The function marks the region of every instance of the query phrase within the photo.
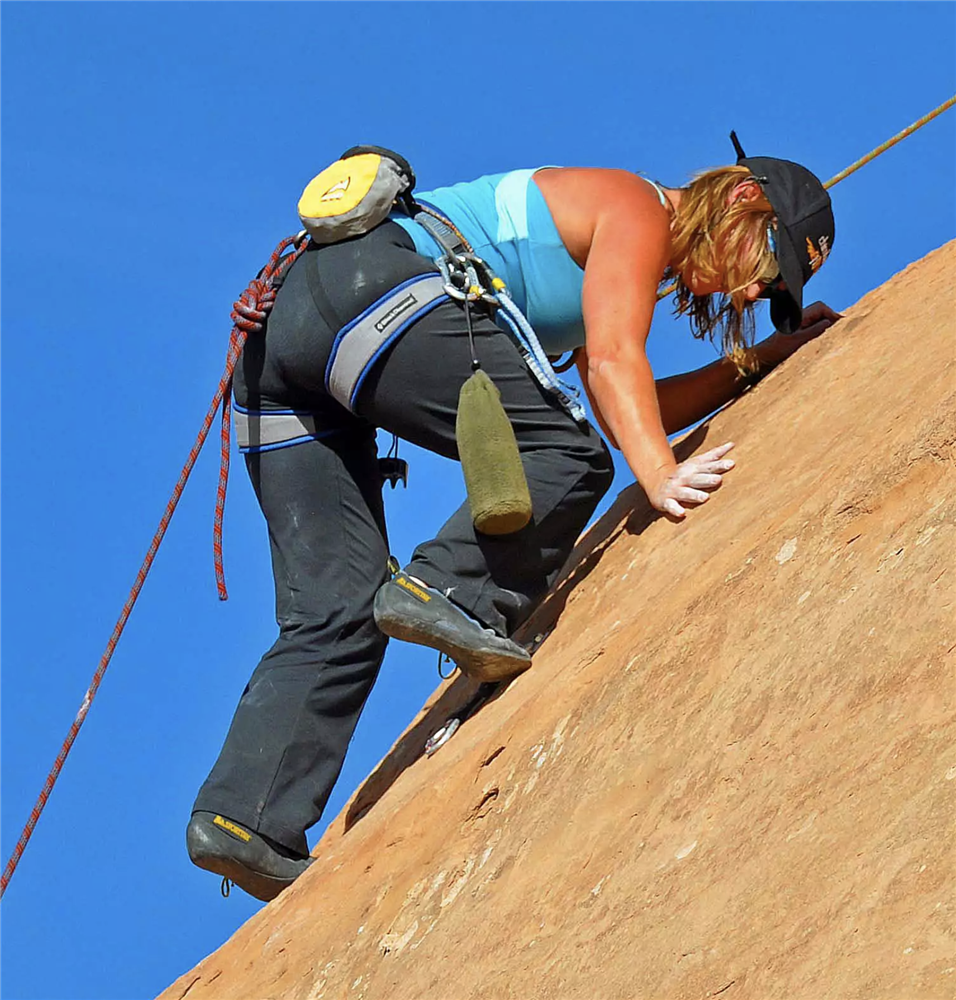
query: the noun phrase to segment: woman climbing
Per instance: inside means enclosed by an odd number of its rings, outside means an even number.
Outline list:
[[[599,434],[538,382],[511,337],[489,314],[439,295],[352,380],[345,405],[332,395],[326,375],[346,333],[377,317],[376,304],[387,303],[379,326],[416,304],[388,298],[398,286],[413,292],[434,275],[442,249],[430,231],[399,208],[367,233],[324,246],[311,244],[289,270],[274,302],[246,312],[265,326],[248,340],[234,381],[247,468],[269,528],[280,632],[244,691],[219,758],[197,796],[186,839],[191,859],[262,899],[272,899],[310,864],[305,831],[320,818],[391,635],[439,649],[478,680],[504,679],[527,669],[531,656],[509,637],[541,601],[613,478],[611,458]],[[448,219],[505,283],[549,355],[577,348],[577,367],[600,429],[623,454],[654,509],[678,519],[706,501],[732,467],[729,442],[678,464],[666,437],[708,415],[840,317],[821,302],[802,309],[803,286],[831,252],[834,228],[829,197],[814,174],[789,161],[742,156],[737,164],[702,174],[683,188],[667,188],[625,170],[554,168],[515,171],[421,194],[417,199]],[[471,340],[513,426],[531,496],[532,520],[518,532],[498,536],[477,532],[467,503],[389,580],[381,472],[374,443],[377,427],[446,457],[456,458],[456,412],[460,388],[472,373]],[[660,286],[673,280],[677,312],[688,314],[695,336],[720,338],[725,357],[702,369],[656,382],[644,350]],[[777,333],[751,348],[754,306],[767,297]],[[271,437],[262,430],[270,417],[288,422],[285,433]]]

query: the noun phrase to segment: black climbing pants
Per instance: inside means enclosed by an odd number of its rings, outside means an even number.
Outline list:
[[[353,416],[325,394],[323,374],[336,330],[391,287],[412,274],[434,270],[399,227],[388,222],[367,236],[302,256],[280,292],[265,335],[247,346],[236,382],[236,397],[243,406],[310,409],[326,437],[246,457],[247,468],[269,528],[280,636],[260,662],[242,696],[220,755],[193,808],[218,812],[300,853],[307,853],[305,830],[318,821],[339,773],[354,727],[381,665],[387,640],[375,627],[371,609],[377,588],[386,580],[388,549],[375,441],[376,426],[443,456],[457,458],[455,427],[458,394],[472,368],[462,307],[448,301],[419,320],[389,349],[363,384]],[[433,539],[418,546],[407,568],[411,574],[444,591],[479,620],[504,635],[512,633],[542,599],[614,475],[605,445],[593,428],[580,426],[537,385],[509,337],[479,313],[474,321],[478,358],[498,388],[516,435],[532,498],[533,519],[522,531],[501,538],[476,534],[466,501]],[[314,308],[303,276],[312,265],[322,277],[321,313]]]

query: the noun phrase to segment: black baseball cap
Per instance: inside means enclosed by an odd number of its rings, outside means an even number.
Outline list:
[[[745,156],[735,134],[731,131],[731,137],[738,155],[737,163],[750,171],[762,189],[777,218],[777,227],[773,233],[776,244],[776,255],[785,289],[769,289],[766,295],[770,301],[771,318],[776,329],[784,333],[792,333],[798,329],[802,319],[803,287],[824,262],[832,249],[835,232],[834,221],[829,194],[815,175],[799,164],[778,158]]]

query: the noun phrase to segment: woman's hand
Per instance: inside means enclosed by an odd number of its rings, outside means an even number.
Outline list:
[[[802,320],[800,330],[817,325],[823,320],[828,320],[827,326],[831,325],[844,317],[838,313],[821,301],[817,301],[808,306],[804,307]]]
[[[844,317],[819,300],[804,308],[801,326],[798,330],[790,334],[775,333],[757,345],[757,355],[762,366],[772,367],[780,363],[802,346],[820,335]]]
[[[681,463],[655,486],[647,491],[649,500],[655,509],[679,519],[685,518],[687,511],[682,504],[699,505],[709,500],[710,493],[721,486],[724,473],[730,471],[735,465],[735,461],[722,457],[734,447],[734,442],[729,442],[702,454],[695,456]]]

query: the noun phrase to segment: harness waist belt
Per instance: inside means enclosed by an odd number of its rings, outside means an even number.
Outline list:
[[[444,289],[444,280],[440,274],[430,272],[404,281],[384,295],[338,332],[332,347],[326,370],[325,380],[327,391],[341,404],[352,412],[363,381],[377,359],[388,346],[415,321],[449,298]]]
[[[299,443],[306,440],[324,437],[333,431],[316,431],[314,416],[290,410],[274,411],[257,411],[247,410],[234,405],[233,414],[238,446],[241,453],[252,453],[270,450]]]

